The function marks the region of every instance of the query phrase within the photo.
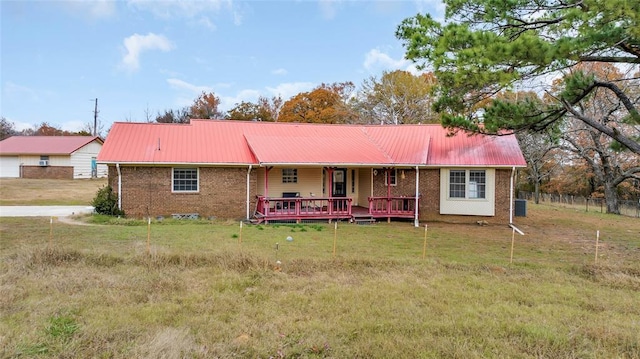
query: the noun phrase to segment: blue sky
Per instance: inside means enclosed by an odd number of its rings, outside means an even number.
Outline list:
[[[416,69],[411,63],[403,59],[404,50],[400,41],[395,38],[395,30],[403,19],[421,12],[442,18],[444,8],[439,0],[405,1],[229,1],[225,0],[163,1],[134,0],[122,1],[91,0],[87,1],[12,1],[0,0],[0,21],[0,115],[14,123],[19,130],[44,121],[68,130],[79,130],[83,125],[93,122],[94,99],[98,98],[99,119],[106,130],[115,121],[146,121],[147,113],[152,119],[160,112],[189,105],[202,91],[213,92],[221,99],[221,109],[226,111],[241,101],[254,101],[260,96],[282,96],[284,100],[323,83],[351,81],[357,86],[371,76],[379,77],[384,70]]]

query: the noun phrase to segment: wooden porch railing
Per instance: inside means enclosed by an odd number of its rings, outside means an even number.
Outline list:
[[[401,217],[412,218],[415,214],[417,202],[415,197],[369,197],[369,214],[375,217]]]
[[[279,198],[258,196],[258,201],[256,209],[256,216],[265,221],[276,220],[324,219],[343,218],[350,218],[352,213],[352,198],[345,197],[315,198],[295,197]]]

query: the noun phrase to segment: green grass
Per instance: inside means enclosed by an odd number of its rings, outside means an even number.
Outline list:
[[[553,358],[640,358],[640,220],[530,206],[530,216],[517,221],[527,235],[515,237],[514,264],[508,264],[512,231],[505,226],[428,224],[426,259],[422,259],[425,230],[404,222],[361,226],[339,223],[337,232],[329,224],[244,226],[241,233],[238,222],[154,220],[148,233],[146,221],[95,217],[90,220],[108,225],[80,226],[54,222],[52,235],[48,219],[0,218],[0,268],[0,357],[130,357],[389,358],[482,358],[486,357]],[[602,242],[598,264],[594,264],[594,231],[600,229]]]

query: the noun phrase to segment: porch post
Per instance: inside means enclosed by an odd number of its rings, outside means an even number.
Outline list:
[[[116,167],[118,175],[118,208],[121,212],[122,208],[122,182],[120,164],[118,163],[116,163]]]
[[[414,225],[415,227],[419,227],[419,215],[418,211],[419,205],[419,169],[417,165],[415,168],[416,172],[415,183],[415,191],[414,220]]]
[[[246,219],[250,219],[250,174],[252,169],[252,165],[249,165],[248,168],[246,179]]]
[[[514,185],[515,167],[512,167],[512,172],[510,178],[510,187],[509,204],[510,202],[509,209],[509,223],[513,225],[513,216],[514,196]]]
[[[391,175],[391,169],[389,168],[386,169],[387,185],[387,199],[388,201],[391,196],[391,184],[390,177],[391,179],[390,173]]]
[[[327,166],[327,170],[329,179],[329,185],[328,192],[329,190],[328,196],[329,200],[329,204],[328,208],[329,214],[332,214],[333,208],[333,199],[332,201],[333,195],[333,168]]]
[[[269,171],[274,167],[270,167],[269,166],[265,167],[265,175],[264,192],[264,197],[266,198],[270,197],[268,195],[268,177]]]
[[[386,170],[387,182],[387,212],[388,216],[387,218],[387,222],[390,223],[391,219],[390,215],[391,213],[391,180],[390,182],[391,176],[391,168],[387,168]]]

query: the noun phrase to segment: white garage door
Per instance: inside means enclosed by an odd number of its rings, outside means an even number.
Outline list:
[[[19,165],[19,157],[2,156],[0,159],[0,177],[7,178],[17,178],[20,176]]]

